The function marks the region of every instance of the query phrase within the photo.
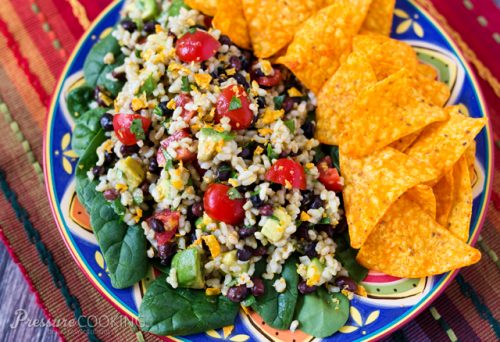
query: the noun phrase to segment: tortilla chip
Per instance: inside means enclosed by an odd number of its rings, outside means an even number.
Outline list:
[[[477,135],[487,123],[487,118],[473,118],[467,117],[461,114],[458,106],[444,108],[450,117],[447,121],[432,124],[424,130],[418,139],[408,151],[408,154],[416,159],[423,161],[433,166],[439,171],[438,178],[447,172],[451,170],[454,165],[472,143]]]
[[[346,57],[351,49],[353,37],[359,30],[367,12],[370,0],[338,0],[332,5],[324,8],[312,16],[301,25],[287,51],[285,56],[278,58],[277,63],[286,65],[304,85],[317,95],[324,83],[333,75],[340,65],[342,56]]]
[[[250,37],[252,42],[254,53],[258,58],[267,58],[273,55],[290,43],[301,24],[308,18],[324,6],[324,1],[320,0],[242,0],[245,17],[248,23]]]
[[[389,36],[391,32],[393,18],[393,14],[396,0],[373,0],[369,8],[367,16],[361,28],[368,31],[378,33],[387,36]]]
[[[436,69],[432,66],[427,64],[421,63],[417,65],[417,71],[421,76],[422,77],[431,80],[437,80],[438,78],[438,73]]]
[[[340,153],[341,172],[345,183],[343,195],[350,236],[351,246],[355,248],[360,248],[367,238],[373,228],[383,216],[386,211],[401,195],[414,186],[435,178],[435,173],[434,169],[421,163],[417,162],[406,155],[394,149],[387,147],[365,158],[355,159]]]
[[[316,122],[316,138],[323,143],[333,145],[339,145],[339,137],[342,130],[342,118],[347,112],[354,101],[361,92],[368,87],[376,83],[376,77],[369,63],[362,55],[356,54],[350,54],[347,60],[327,82],[323,87],[320,92],[317,99]]]
[[[406,194],[408,197],[410,199],[417,204],[430,216],[434,219],[436,218],[437,207],[436,198],[434,194],[433,190],[429,185],[420,184],[408,190]]]
[[[465,156],[468,164],[470,178],[471,180],[471,184],[475,184],[476,179],[477,175],[475,167],[476,155],[476,144],[475,140],[474,140],[469,147],[465,152]]]
[[[218,0],[217,7],[217,11],[213,20],[213,26],[229,37],[235,44],[245,49],[250,49],[251,47],[250,37],[248,31],[248,27],[243,12],[242,0]]]
[[[396,149],[401,152],[403,152],[407,151],[410,146],[417,140],[422,131],[422,130],[417,131],[411,134],[401,138],[391,144],[390,146]]]
[[[412,47],[404,42],[392,39],[381,35],[371,34],[357,35],[353,40],[353,51],[363,54],[370,62],[377,76],[377,80],[382,80],[393,74],[398,72],[403,68],[407,69],[408,73],[413,76],[416,71],[419,62],[416,54]]]
[[[217,4],[217,0],[184,0],[184,1],[190,8],[195,9],[205,14],[210,16],[214,16],[216,14]]]
[[[480,260],[481,256],[479,251],[461,241],[437,223],[415,203],[409,200],[407,196],[402,196],[387,212],[383,219],[375,228],[357,255],[357,261],[364,266],[371,270],[375,270],[390,275],[403,278],[419,278],[443,273],[476,263]]]
[[[450,96],[450,90],[447,85],[435,79],[431,79],[428,74],[429,70],[421,67],[421,63],[417,68],[416,72],[412,78],[414,82],[413,85],[421,94],[428,102],[434,105],[442,107],[446,104]]]
[[[402,70],[392,75],[365,91],[360,95],[343,121],[344,127],[341,137],[340,150],[345,154],[355,157],[361,157],[390,144],[399,139],[418,131],[433,122],[445,120],[448,115],[443,109],[426,103],[416,90],[411,87],[411,81],[406,70]]]
[[[436,220],[441,226],[446,226],[451,209],[453,204],[454,192],[454,178],[451,171],[445,174],[437,183],[433,188],[434,193],[436,200],[437,205]]]
[[[469,231],[472,212],[472,207],[473,203],[472,192],[469,170],[466,158],[463,155],[453,169],[454,187],[454,195],[453,204],[449,215],[447,227],[451,233],[462,241],[466,242],[469,237]]]

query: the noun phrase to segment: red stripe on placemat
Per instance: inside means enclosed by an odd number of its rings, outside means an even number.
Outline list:
[[[25,75],[36,92],[41,102],[46,106],[48,106],[50,99],[49,95],[46,92],[40,82],[38,76],[33,73],[30,68],[28,60],[21,54],[18,43],[15,40],[12,34],[9,30],[7,25],[0,17],[0,33],[4,36],[7,41],[7,45],[13,54],[16,59],[17,63]]]
[[[55,321],[45,305],[33,283],[26,270],[20,261],[12,248],[8,239],[5,235],[1,226],[0,227],[0,240],[5,246],[10,256],[19,269],[28,285],[30,292],[32,292],[35,297],[36,302],[44,314],[51,324],[51,326],[56,333],[62,341],[66,341],[64,337],[61,332],[57,326]]]

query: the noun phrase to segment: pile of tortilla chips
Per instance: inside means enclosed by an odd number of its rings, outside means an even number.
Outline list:
[[[394,10],[395,0],[185,0],[188,5],[214,17],[213,25],[240,47],[251,49],[258,58],[273,58],[274,62],[287,66],[301,82],[317,95],[316,138],[324,144],[339,145],[341,169],[345,182],[343,194],[352,247],[360,249],[357,260],[368,268],[401,277],[422,277],[441,273],[475,263],[480,259],[480,252],[467,244],[472,208],[472,192],[471,185],[475,152],[475,137],[486,124],[486,119],[473,119],[464,114],[461,106],[444,107],[450,96],[448,87],[437,80],[437,72],[433,67],[420,63],[414,50],[406,43],[389,38]]]

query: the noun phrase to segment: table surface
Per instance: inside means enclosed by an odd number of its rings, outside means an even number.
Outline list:
[[[0,341],[26,341],[35,342],[39,341],[48,342],[58,341],[59,339],[56,333],[50,326],[46,326],[47,321],[42,311],[36,303],[35,297],[31,292],[22,274],[17,266],[10,257],[4,244],[0,243],[0,316]]]

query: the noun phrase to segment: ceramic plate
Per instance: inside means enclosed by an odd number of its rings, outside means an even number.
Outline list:
[[[83,77],[82,67],[87,54],[100,35],[118,22],[123,0],[110,5],[96,20],[90,29],[82,38],[69,59],[55,92],[49,112],[46,132],[44,157],[47,189],[55,219],[65,243],[81,270],[106,299],[124,314],[135,320],[138,316],[138,309],[146,289],[156,275],[152,269],[146,278],[131,288],[119,290],[112,288],[106,266],[89,223],[89,218],[76,196],[75,189],[75,177],[76,155],[71,149],[71,141],[74,122],[67,109],[65,98],[69,90],[81,84]],[[345,341],[378,339],[402,327],[423,310],[440,295],[454,277],[456,272],[420,279],[400,279],[371,271],[363,283],[368,293],[367,298],[357,296],[352,300],[349,322],[338,332],[326,341]],[[464,104],[472,117],[483,117],[487,115],[484,101],[472,72],[454,43],[438,24],[421,8],[412,1],[397,0],[392,37],[409,43],[415,48],[422,62],[432,65],[439,73],[441,79],[453,90],[449,104]],[[294,333],[278,331],[264,325],[262,319],[255,314],[248,315],[242,311],[233,326],[187,337],[176,337],[172,339],[202,341],[223,339],[233,341],[262,340],[311,341],[315,338],[298,331]],[[475,243],[485,216],[492,178],[492,139],[490,130],[483,130],[477,139],[476,171],[474,185],[474,200],[469,242]]]

